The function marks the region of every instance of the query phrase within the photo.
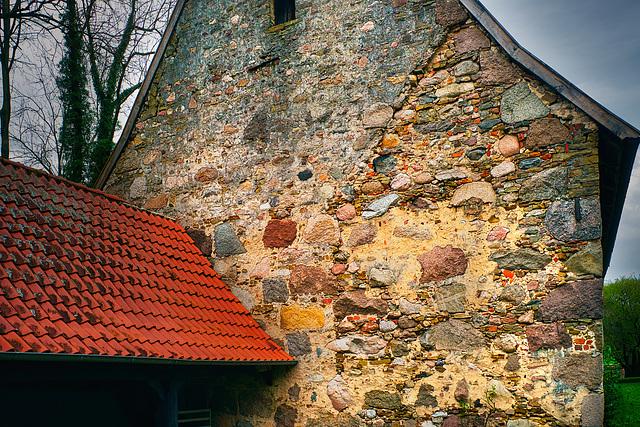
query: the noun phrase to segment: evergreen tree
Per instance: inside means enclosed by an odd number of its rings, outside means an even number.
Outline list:
[[[89,103],[87,87],[88,80],[83,54],[83,34],[79,26],[79,20],[77,12],[76,0],[66,0],[66,11],[63,16],[64,54],[59,64],[59,75],[56,82],[60,92],[60,98],[63,110],[63,120],[60,132],[60,139],[62,155],[62,176],[74,182],[85,182],[87,175],[88,157],[90,152],[88,139],[91,132],[91,116],[89,112]]]

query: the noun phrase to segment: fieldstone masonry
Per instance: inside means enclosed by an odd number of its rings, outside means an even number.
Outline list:
[[[299,360],[298,365],[272,383],[264,406],[247,394],[242,408],[228,407],[215,415],[219,426],[409,426],[486,425],[501,426],[597,424],[602,400],[601,316],[602,262],[598,162],[598,124],[510,59],[456,0],[296,1],[296,20],[272,28],[270,0],[238,2],[188,0],[134,132],[105,190],[180,221],[225,277],[252,302],[252,315]]]

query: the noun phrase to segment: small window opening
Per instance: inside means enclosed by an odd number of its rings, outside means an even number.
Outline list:
[[[274,20],[274,25],[282,24],[295,19],[295,0],[273,0]]]

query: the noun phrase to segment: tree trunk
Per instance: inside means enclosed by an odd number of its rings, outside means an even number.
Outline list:
[[[11,110],[11,90],[9,78],[9,53],[11,33],[10,28],[10,9],[9,0],[2,0],[2,11],[3,15],[2,24],[3,35],[0,59],[2,71],[2,95],[3,99],[2,106],[0,110],[1,144],[1,157],[9,159],[9,125]]]

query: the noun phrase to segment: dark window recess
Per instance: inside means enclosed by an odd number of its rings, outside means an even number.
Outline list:
[[[295,0],[273,0],[274,20],[274,25],[281,24],[295,19]]]

